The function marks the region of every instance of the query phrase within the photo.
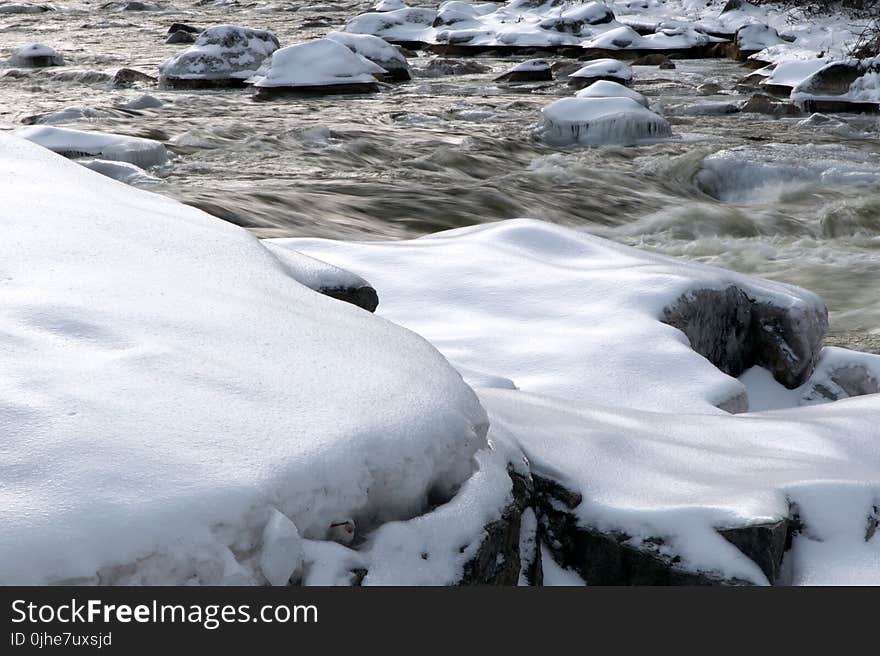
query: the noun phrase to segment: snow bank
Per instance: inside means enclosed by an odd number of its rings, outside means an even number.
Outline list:
[[[276,37],[270,32],[231,25],[223,25],[209,28],[200,33],[193,46],[173,56],[160,65],[160,80],[166,82],[177,80],[232,80],[243,81],[253,75],[267,57],[280,47]]]
[[[544,139],[550,143],[559,145],[572,144],[596,145],[607,144],[635,145],[641,142],[672,136],[671,127],[665,119],[646,108],[636,100],[626,97],[579,97],[560,99],[542,109],[542,123],[540,129]]]
[[[695,177],[696,184],[711,196],[729,202],[757,203],[772,202],[785,192],[800,185],[880,185],[880,155],[836,144],[798,145],[777,143],[767,146],[745,146],[719,151],[703,159],[701,171]]]
[[[4,232],[16,237],[0,242],[4,270],[0,410],[4,427],[4,484],[0,490],[0,577],[1,583],[278,583],[299,561],[284,554],[298,544],[287,518],[305,540],[325,539],[332,523],[353,518],[360,530],[422,511],[428,495],[449,495],[473,473],[473,454],[485,446],[486,418],[474,395],[442,357],[422,338],[357,308],[312,292],[290,276],[290,262],[282,263],[246,231],[171,200],[113,182],[25,141],[0,135],[0,181]],[[312,555],[303,545],[303,564]]]
[[[385,69],[357,54],[341,43],[327,39],[321,39],[282,48],[273,54],[265,68],[249,81],[257,88],[292,88],[343,87],[347,85],[366,85],[375,89],[376,75],[385,75]]]
[[[716,409],[720,401],[746,393],[746,386],[719,371],[692,350],[683,334],[661,322],[662,309],[693,290],[739,288],[751,297],[795,315],[824,312],[820,300],[804,290],[642,252],[557,226],[526,219],[454,230],[402,243],[348,243],[307,239],[272,240],[367,276],[384,293],[381,314],[426,336],[457,366],[510,379],[518,388],[484,387],[477,391],[490,416],[492,441],[522,448],[533,472],[583,495],[572,511],[581,527],[626,532],[629,545],[680,557],[682,567],[721,578],[764,583],[763,571],[715,530],[772,522],[797,513],[805,527],[786,557],[784,582],[836,581],[879,582],[880,539],[866,536],[865,527],[880,492],[880,395],[773,412],[731,415]],[[878,358],[835,349],[825,351],[811,380],[814,384],[836,371],[864,365],[876,372]]]
[[[168,160],[168,154],[164,145],[157,141],[142,138],[45,126],[34,126],[18,129],[12,133],[16,136],[38,144],[52,151],[69,158],[96,157],[101,159],[128,162],[144,169],[165,164]]]

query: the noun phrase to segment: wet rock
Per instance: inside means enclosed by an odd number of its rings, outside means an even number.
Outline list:
[[[20,4],[4,4],[0,6],[0,14],[33,14],[42,13],[50,11],[54,11],[54,8],[46,5]]]
[[[144,11],[156,11],[160,10],[160,6],[154,3],[142,2],[135,0],[123,2],[115,2],[107,3],[101,6],[102,9],[139,12]]]
[[[167,34],[170,35],[176,32],[185,32],[196,35],[202,32],[204,30],[185,23],[175,22],[169,28]]]
[[[425,68],[419,71],[419,76],[433,78],[437,77],[480,74],[489,72],[492,68],[473,60],[465,60],[442,58],[433,58]]]
[[[533,474],[536,506],[545,543],[561,567],[574,570],[590,585],[697,585],[744,584],[749,582],[724,578],[715,573],[689,571],[682,566],[680,558],[663,551],[664,542],[660,537],[637,542],[623,532],[606,531],[580,526],[573,511],[580,502],[580,495],[567,490],[555,481]]]
[[[799,115],[803,112],[795,105],[787,102],[780,101],[771,96],[764,94],[755,94],[741,107],[741,111],[745,113],[758,113],[778,117]]]
[[[664,321],[685,333],[693,349],[727,374],[736,377],[751,366],[758,365],[770,371],[776,380],[792,390],[804,383],[813,371],[821,346],[822,339],[828,327],[827,309],[814,307],[783,308],[753,299],[737,287],[732,286],[722,290],[698,290],[682,296],[676,304],[664,310]]]
[[[664,70],[672,70],[676,69],[676,65],[671,61],[666,61],[668,62],[664,62],[659,65],[659,69]]]
[[[721,90],[721,85],[715,82],[706,82],[701,84],[697,87],[697,91],[699,95],[707,96],[710,95],[717,95]]]
[[[495,78],[495,81],[512,83],[531,82],[552,81],[553,78],[550,65],[546,60],[540,59],[532,59],[518,64],[501,75]]]
[[[121,68],[113,75],[112,83],[115,88],[125,88],[137,85],[151,85],[156,84],[157,78],[137,70],[128,68]]]
[[[379,301],[377,293],[375,289],[368,285],[356,287],[342,287],[320,288],[316,289],[319,293],[357,306],[370,312],[374,312],[378,305]]]
[[[194,34],[184,31],[177,31],[169,34],[165,41],[165,44],[191,44],[195,42],[196,38]]]
[[[34,43],[22,47],[15,51],[9,61],[10,66],[37,68],[57,66],[65,65],[63,56],[51,47],[38,43]]]
[[[513,499],[503,512],[501,518],[485,527],[485,537],[474,557],[464,565],[464,573],[458,585],[517,585],[520,575],[520,530],[523,514],[532,497],[534,488],[531,479],[509,469],[513,485]]]
[[[660,66],[664,64],[671,63],[671,61],[665,54],[659,53],[650,53],[637,58],[630,63],[634,66]]]

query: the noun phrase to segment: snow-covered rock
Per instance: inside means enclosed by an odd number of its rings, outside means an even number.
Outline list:
[[[645,107],[649,107],[649,102],[644,95],[617,82],[605,80],[600,80],[576,92],[575,97],[584,98],[611,98],[616,97],[629,98],[637,102]]]
[[[200,33],[193,46],[173,56],[160,65],[160,83],[173,88],[192,88],[240,85],[255,73],[267,57],[280,47],[276,36],[270,32],[231,25],[223,25],[209,28]]]
[[[543,108],[540,131],[547,142],[557,145],[575,144],[592,145],[616,144],[623,145],[635,145],[642,142],[672,136],[671,126],[664,118],[645,108],[639,101],[626,97],[576,97],[561,99]]]
[[[257,97],[268,97],[274,94],[287,92],[327,94],[372,92],[378,90],[377,77],[383,77],[386,73],[384,68],[357,54],[341,43],[331,39],[320,39],[290,46],[277,50],[260,70],[249,81],[257,90]]]
[[[552,81],[553,77],[550,63],[543,59],[531,59],[526,61],[518,63],[501,75],[495,78],[496,81],[511,82],[525,82]]]
[[[753,402],[747,385],[726,375],[693,350],[685,335],[662,321],[665,308],[696,291],[736,289],[756,303],[774,307],[792,327],[812,316],[821,322],[823,303],[810,292],[684,261],[649,254],[545,222],[514,220],[445,232],[409,242],[343,243],[328,240],[294,239],[277,242],[366,276],[384,292],[381,314],[424,335],[462,369],[495,373],[514,381],[517,389],[490,387],[476,389],[491,418],[490,436],[497,444],[516,444],[527,456],[539,505],[533,507],[545,532],[542,545],[590,583],[808,583],[816,581],[880,582],[880,539],[867,530],[880,492],[880,395],[859,396],[812,407],[791,408],[731,416],[716,407],[738,397],[747,405]],[[807,384],[821,383],[830,373],[867,366],[876,378],[878,359],[842,351],[823,354]],[[769,346],[775,318],[763,316],[769,324],[742,329],[764,333]],[[860,392],[837,372],[835,386]]]
[[[736,33],[734,43],[735,47],[734,54],[735,58],[741,61],[744,61],[753,55],[769,47],[781,44],[786,43],[779,35],[776,29],[766,25],[757,23],[752,23],[739,28]]]
[[[2,3],[0,6],[0,14],[36,14],[54,10],[53,8],[46,5],[36,5],[28,3]]]
[[[396,10],[368,13],[357,16],[346,24],[345,31],[360,34],[368,34],[380,37],[392,43],[428,43],[433,41],[434,33],[433,23],[437,15],[434,9],[405,7]]]
[[[789,96],[793,88],[797,86],[804,80],[828,64],[828,60],[821,58],[813,58],[805,60],[798,59],[781,62],[772,67],[771,71],[758,82],[759,87],[770,93]]]
[[[246,231],[170,199],[121,185],[20,139],[0,135],[0,181],[4,232],[17,237],[0,241],[4,271],[0,411],[4,421],[5,471],[0,497],[0,583],[111,583],[152,584],[281,582],[297,569],[296,539],[287,518],[302,538],[321,541],[337,521],[353,518],[363,528],[420,514],[430,498],[448,499],[474,472],[474,453],[486,447],[486,417],[471,389],[426,340],[364,311],[313,292],[290,276],[290,269]]]
[[[28,67],[39,67],[60,66],[64,64],[64,57],[54,49],[48,46],[38,43],[34,43],[18,48],[9,59],[9,66]]]
[[[136,137],[47,126],[35,126],[18,129],[14,132],[15,136],[33,142],[65,157],[72,158],[96,158],[132,163],[143,169],[165,164],[168,160],[168,154],[164,145],[157,141]]]
[[[117,161],[102,159],[78,159],[77,163],[85,167],[115,180],[134,186],[146,186],[160,183],[162,179],[148,174],[138,166],[122,161]]]
[[[340,43],[348,48],[353,52],[363,57],[377,65],[386,71],[390,79],[404,81],[411,79],[411,74],[408,62],[398,49],[379,37],[363,34],[356,34],[348,32],[332,32],[327,34],[326,38]]]
[[[375,5],[374,9],[375,11],[382,12],[392,11],[405,8],[407,6],[403,0],[381,0]]]
[[[613,59],[605,58],[592,61],[569,75],[568,85],[579,90],[599,80],[607,80],[627,85],[632,81],[633,75],[632,68],[623,62]]]
[[[545,29],[571,33],[580,35],[584,29],[594,25],[609,23],[615,19],[613,11],[603,2],[588,2],[584,4],[576,5],[570,8],[565,8],[557,15],[550,16],[540,22],[540,26]]]
[[[880,58],[866,60],[845,60],[830,62],[799,82],[791,91],[791,99],[807,111],[856,112],[880,112]]]

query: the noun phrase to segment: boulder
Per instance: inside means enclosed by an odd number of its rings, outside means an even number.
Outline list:
[[[647,108],[650,104],[645,96],[631,89],[616,82],[605,80],[600,80],[577,92],[574,97],[583,98],[629,98],[637,102]]]
[[[539,24],[543,29],[580,35],[588,26],[609,23],[616,19],[613,11],[603,3],[597,2],[587,2],[586,4],[576,5],[569,9],[565,9],[557,15],[542,20]]]
[[[442,58],[433,58],[425,68],[419,71],[419,75],[423,77],[437,77],[478,74],[489,72],[492,68],[473,60],[465,60]]]
[[[633,66],[661,66],[671,62],[667,55],[660,53],[650,53],[637,58],[631,62]]]
[[[762,50],[768,47],[785,43],[774,28],[758,23],[752,23],[741,27],[737,30],[734,41],[728,49],[731,58],[741,61],[745,61]]]
[[[778,382],[791,389],[798,387],[808,379],[814,368],[828,324],[827,310],[805,305],[788,309],[752,298],[739,288],[731,286],[723,290],[706,289],[693,291],[683,296],[673,305],[664,310],[664,321],[682,331],[689,339],[691,348],[705,357],[723,372],[736,377],[752,366],[758,365],[768,370]]]
[[[601,145],[606,144],[635,145],[643,141],[672,136],[671,126],[664,118],[647,109],[634,99],[626,97],[575,97],[561,99],[543,108],[541,130],[543,138],[549,143],[557,145],[577,144],[586,145]]]
[[[151,85],[156,84],[157,78],[137,70],[129,68],[120,68],[114,75],[112,81],[113,88],[125,88],[137,85]]]
[[[22,47],[16,50],[9,61],[9,66],[26,67],[43,67],[60,66],[64,64],[64,60],[63,56],[51,47],[38,43],[34,43]]]
[[[187,31],[180,30],[169,34],[165,41],[165,44],[191,44],[195,42],[196,38],[194,34]]]
[[[545,59],[532,59],[519,63],[501,75],[495,78],[495,81],[512,83],[552,81],[553,77],[550,64]]]
[[[218,88],[244,85],[245,81],[255,73],[263,63],[280,46],[277,38],[270,32],[231,25],[223,25],[207,29],[198,36],[193,46],[175,55],[160,65],[160,85],[171,88]]]
[[[33,142],[65,157],[73,159],[82,158],[97,158],[105,160],[128,162],[144,169],[165,164],[168,160],[168,154],[164,145],[156,140],[114,134],[45,126],[35,126],[16,130],[13,134],[17,137]]]
[[[776,117],[800,115],[801,111],[796,105],[786,102],[780,101],[771,96],[764,94],[754,94],[743,104],[740,111],[747,113],[758,113],[765,114]]]
[[[185,23],[175,22],[169,28],[167,34],[171,35],[176,32],[186,32],[197,35],[203,31],[202,29],[193,26]]]
[[[339,42],[328,39],[320,39],[283,48],[275,52],[262,68],[248,81],[256,90],[256,99],[261,100],[288,94],[339,94],[366,93],[378,91],[377,77],[382,78],[387,74],[386,70],[354,52]]]
[[[54,11],[54,8],[46,5],[20,4],[2,4],[0,7],[0,14],[35,14],[50,11]]]
[[[606,58],[594,60],[583,66],[568,76],[568,85],[576,89],[581,89],[601,80],[607,80],[627,85],[631,83],[633,75],[631,67],[620,61]]]

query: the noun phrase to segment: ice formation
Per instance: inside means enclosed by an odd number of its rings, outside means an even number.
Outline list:
[[[14,133],[17,137],[31,141],[68,158],[97,158],[131,163],[144,169],[165,164],[168,160],[168,154],[164,145],[157,141],[142,138],[48,126],[34,126],[17,129]]]
[[[642,142],[672,136],[671,126],[664,118],[646,108],[638,101],[628,97],[577,97],[560,99],[542,109],[542,122],[540,128],[543,138],[550,143],[558,145],[574,144],[593,145],[613,144],[634,145]]]

